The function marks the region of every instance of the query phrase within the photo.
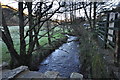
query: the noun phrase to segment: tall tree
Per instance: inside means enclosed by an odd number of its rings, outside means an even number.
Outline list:
[[[90,27],[92,27],[92,14],[91,16],[92,12],[92,2],[90,2],[90,10],[89,14],[90,20]]]
[[[93,28],[95,28],[96,22],[96,12],[97,4],[96,6],[97,2],[94,2],[93,5],[94,5],[93,12]]]
[[[35,48],[35,46],[40,38],[44,36],[44,35],[40,37],[37,36],[39,36],[39,32],[44,23],[50,19],[55,13],[57,13],[61,7],[62,7],[64,6],[59,3],[61,2],[58,2],[59,6],[60,7],[58,7],[51,12],[52,7],[53,9],[53,4],[54,0],[52,3],[51,1],[49,5],[47,2],[44,2],[44,6],[43,5],[42,7],[43,3],[38,2],[35,4],[35,8],[32,8],[33,5],[32,2],[18,2],[18,6],[19,10],[18,8],[19,20],[19,28],[20,44],[20,52],[17,52],[15,48],[14,47],[13,39],[12,38],[9,30],[7,25],[6,24],[5,19],[3,14],[2,19],[2,27],[4,28],[0,28],[0,32],[2,33],[2,36],[0,36],[6,45],[10,53],[11,57],[11,66],[14,67],[12,68],[17,67],[21,65],[25,65],[30,66],[31,64],[32,54]],[[26,24],[25,21],[25,17],[23,16],[27,16],[23,13],[25,9],[26,7],[28,10],[28,21]],[[25,27],[27,23],[29,23],[29,28],[25,33]],[[26,40],[25,40],[28,36],[29,38],[28,45]],[[48,14],[50,15],[46,18],[45,19],[46,14],[46,12],[48,16]],[[48,6],[45,8],[43,8],[46,4]],[[40,8],[36,7],[37,6],[38,6],[39,4]],[[38,15],[37,13],[35,17],[35,14],[37,11]],[[25,47],[28,46],[28,49]],[[34,21],[36,20],[38,19],[38,21]],[[35,13],[33,13],[34,11]]]

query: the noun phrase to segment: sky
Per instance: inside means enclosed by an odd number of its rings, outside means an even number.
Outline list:
[[[18,2],[17,2],[14,0],[0,0],[1,3],[5,5],[9,5],[10,6],[18,9]],[[63,17],[63,15],[61,16],[60,14],[58,17],[60,19],[62,17]],[[58,15],[54,15],[53,18],[56,18],[57,16]],[[55,8],[59,5],[54,5],[54,9]],[[24,12],[27,14],[27,8]],[[40,0],[36,0],[38,1]]]
[[[18,8],[18,5],[16,1],[12,0],[0,0],[0,2],[6,5],[13,6],[11,7]]]
[[[1,3],[5,5],[8,5],[14,8],[17,8],[18,10],[18,2],[17,2],[14,0],[0,0]],[[64,16],[65,15],[61,15],[57,16],[59,15],[55,15],[51,18],[55,19],[56,17],[60,19],[62,19],[60,18]],[[24,12],[25,13],[27,14],[27,9],[25,9]],[[59,5],[54,5],[54,9],[55,8]],[[38,1],[39,0],[37,0],[37,1]],[[63,17],[63,19],[64,19],[64,18]]]
[[[15,8],[18,8],[18,2],[17,2],[14,0],[0,0],[0,2],[4,4],[4,5],[8,5]],[[63,19],[64,21],[64,16],[66,16],[61,14],[57,14],[52,17],[53,18]],[[81,16],[85,16],[84,12],[85,11],[81,10],[81,14],[77,14],[77,17]],[[120,0],[104,0],[107,1],[113,1],[115,3],[120,1]],[[59,5],[54,5],[54,9],[55,8]],[[24,12],[27,14],[27,8]],[[42,1],[40,0],[34,0],[37,1]],[[69,14],[68,17],[70,17]],[[74,1],[75,1],[75,0],[71,0]],[[79,12],[78,10],[77,13]],[[76,0],[77,2],[78,0]],[[80,0],[78,1],[82,1]],[[52,0],[50,0],[50,1],[51,1]],[[67,1],[68,1],[69,0],[67,0]],[[94,0],[94,1],[95,1],[96,0]]]

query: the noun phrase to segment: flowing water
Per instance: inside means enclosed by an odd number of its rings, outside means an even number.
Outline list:
[[[68,42],[64,44],[60,47],[58,48],[60,49],[57,49],[49,56],[41,63],[40,64],[39,68],[39,72],[42,72],[43,73],[47,71],[55,71],[60,73],[60,76],[65,77],[69,77],[72,72],[79,72],[80,68],[79,53],[80,52],[79,49],[79,43],[76,41],[74,41],[78,38],[73,36],[68,36]]]

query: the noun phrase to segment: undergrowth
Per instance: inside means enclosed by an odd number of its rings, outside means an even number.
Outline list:
[[[82,64],[80,72],[81,70],[81,72],[84,76],[84,78],[107,78],[109,77],[105,62],[101,54],[103,52],[99,52],[99,47],[96,41],[95,40],[96,34],[91,32],[92,31],[88,31],[81,27],[80,32],[81,35],[80,38],[81,43],[80,46],[81,44],[80,49],[81,51],[80,56],[82,57],[80,57]]]

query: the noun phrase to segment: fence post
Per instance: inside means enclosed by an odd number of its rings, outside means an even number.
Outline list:
[[[117,26],[118,30],[116,32],[116,40],[115,51],[114,58],[114,62],[117,63],[118,67],[120,64],[120,22],[119,24],[120,19],[118,19]]]
[[[108,34],[106,33],[108,33],[109,21],[109,13],[107,13],[107,18],[105,26],[105,30],[104,39],[104,47],[106,50],[107,46],[107,40]]]

